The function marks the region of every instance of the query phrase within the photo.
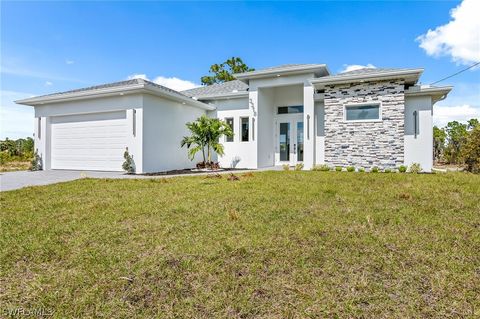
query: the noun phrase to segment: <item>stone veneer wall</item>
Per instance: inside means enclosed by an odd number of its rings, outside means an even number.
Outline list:
[[[325,88],[325,163],[336,166],[352,166],[368,168],[375,166],[382,168],[389,167],[397,167],[404,163],[404,82],[400,80],[392,81],[371,82],[352,84],[332,85]],[[352,103],[364,103],[366,102],[381,102],[381,111],[382,121],[374,122],[344,122],[344,105]]]

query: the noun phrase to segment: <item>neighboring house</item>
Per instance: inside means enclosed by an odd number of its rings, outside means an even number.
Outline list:
[[[35,146],[42,158],[45,169],[120,170],[126,146],[133,155],[138,173],[161,171],[190,167],[194,164],[187,159],[187,151],[179,146],[182,137],[189,134],[184,124],[204,114],[224,120],[232,126],[235,134],[233,138],[224,138],[225,155],[218,159],[223,167],[252,168],[270,167],[275,165],[303,163],[306,169],[325,163],[332,166],[344,166],[392,168],[419,162],[425,171],[430,171],[432,166],[432,107],[436,102],[445,98],[452,87],[437,87],[416,85],[424,69],[364,69],[332,75],[325,64],[297,64],[269,68],[235,75],[237,80],[178,92],[142,79],[136,79],[26,99],[16,102],[35,107]]]

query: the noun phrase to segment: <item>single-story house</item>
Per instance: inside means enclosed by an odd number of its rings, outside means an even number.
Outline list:
[[[235,74],[235,80],[179,92],[142,79],[135,79],[25,99],[15,102],[35,107],[35,147],[42,158],[44,169],[62,169],[120,171],[126,147],[133,156],[137,173],[154,172],[192,167],[195,163],[187,159],[187,150],[180,147],[181,138],[189,134],[185,125],[204,114],[224,120],[233,127],[234,138],[223,138],[225,156],[217,158],[222,166],[253,169],[278,165],[303,163],[306,170],[318,164],[327,164],[331,166],[345,166],[391,168],[418,162],[426,172],[432,169],[432,112],[434,103],[445,98],[452,88],[418,85],[423,69],[388,69],[368,68],[332,75],[325,64],[292,64]]]

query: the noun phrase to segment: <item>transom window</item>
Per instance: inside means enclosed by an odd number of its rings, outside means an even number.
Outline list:
[[[380,104],[367,104],[363,105],[345,105],[345,121],[375,121],[381,120],[380,115]]]
[[[304,112],[304,108],[303,105],[298,105],[300,106],[282,106],[278,107],[277,112],[277,114],[287,114],[302,113]]]

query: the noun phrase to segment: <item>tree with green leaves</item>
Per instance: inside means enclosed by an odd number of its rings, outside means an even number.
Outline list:
[[[212,150],[220,156],[224,156],[224,149],[223,145],[219,141],[222,136],[233,137],[233,133],[232,129],[226,122],[216,118],[210,118],[207,133],[206,143],[207,149],[207,162],[211,163]]]
[[[445,145],[447,134],[444,128],[439,128],[435,125],[433,128],[433,139],[434,155],[434,159],[437,161],[441,160],[443,156],[445,148]]]
[[[446,154],[450,163],[459,164],[461,163],[461,148],[466,139],[467,135],[467,125],[456,121],[452,121],[447,123],[446,130],[448,136],[447,143]]]
[[[462,148],[462,157],[466,165],[466,170],[473,173],[480,173],[480,126],[477,119],[469,132],[465,143]],[[469,123],[470,126],[470,120]]]
[[[478,119],[474,118],[473,118],[469,120],[468,120],[467,124],[467,128],[468,130],[472,130],[476,128],[480,123]]]
[[[233,132],[230,126],[225,122],[216,118],[210,118],[205,115],[203,115],[194,122],[188,122],[186,125],[192,135],[183,138],[181,142],[181,147],[187,146],[188,152],[188,156],[192,161],[200,150],[203,156],[203,166],[208,167],[212,167],[212,151],[216,152],[219,156],[224,156],[224,147],[219,141],[222,136],[233,137]],[[205,154],[205,147],[207,152],[207,157]]]
[[[196,154],[200,151],[202,152],[203,160],[204,164],[206,162],[205,151],[208,122],[209,118],[205,115],[203,115],[195,121],[186,123],[187,128],[192,134],[183,138],[181,142],[181,147],[187,146],[188,152],[188,157],[192,160],[194,159]]]
[[[233,57],[220,64],[215,64],[211,65],[209,71],[212,75],[203,76],[201,79],[201,83],[204,85],[210,85],[218,83],[222,83],[236,79],[232,74],[245,72],[254,71],[254,69],[249,67],[243,62],[241,58],[237,57]]]

